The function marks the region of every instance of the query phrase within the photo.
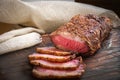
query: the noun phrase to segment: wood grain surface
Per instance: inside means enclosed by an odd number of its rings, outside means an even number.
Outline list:
[[[96,54],[88,58],[83,58],[87,66],[86,71],[82,77],[81,79],[77,78],[78,79],[72,79],[75,80],[120,80],[120,30],[118,29],[113,29],[111,32],[109,37],[103,42],[102,47],[101,49],[96,52]],[[36,49],[36,47],[47,46],[54,46],[51,41],[49,37],[47,36],[43,36],[43,42],[40,44],[36,45],[36,46],[21,50],[9,53],[3,54],[5,55],[0,55],[0,80],[40,80],[42,79],[37,79],[32,76],[32,70],[33,66],[29,64],[28,57],[28,55],[34,53]]]

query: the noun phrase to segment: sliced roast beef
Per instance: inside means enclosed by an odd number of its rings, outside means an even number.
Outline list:
[[[72,18],[69,22],[60,27],[55,31],[52,33],[51,34],[51,38],[53,42],[56,46],[57,47],[60,49],[71,51],[75,52],[80,53],[83,55],[91,55],[95,53],[101,46],[102,41],[107,37],[109,33],[112,28],[112,25],[110,19],[106,17],[100,17],[93,15],[90,14],[85,16],[79,15],[77,15]]]
[[[64,51],[56,48],[57,47],[40,47],[36,49],[36,51],[42,54],[49,54],[53,55],[62,56],[70,55],[72,53]]]
[[[35,54],[32,54],[28,56],[29,60],[42,60],[40,59],[49,61],[54,62],[65,62],[70,60],[76,57],[73,55],[63,56],[59,56],[47,54],[33,53]]]
[[[55,69],[50,69],[38,66],[36,66],[33,70],[33,75],[38,78],[68,78],[77,77],[81,77],[82,73],[86,70],[84,70],[85,66],[82,62],[75,70],[70,70],[72,69],[68,70],[63,70],[65,69],[61,70]]]
[[[43,67],[51,69],[71,69],[72,70],[77,68],[82,61],[82,58],[80,57],[75,59],[74,59],[67,62],[60,63],[56,62],[52,62],[44,60],[31,60],[30,63],[34,65]]]

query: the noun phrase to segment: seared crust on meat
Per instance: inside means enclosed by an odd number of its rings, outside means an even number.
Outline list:
[[[85,16],[77,15],[76,16],[72,18],[70,22],[71,22],[77,26],[78,24],[78,27],[81,27],[77,30],[79,31],[78,34],[80,37],[82,39],[87,42],[87,43],[90,48],[91,49],[90,54],[91,55],[95,53],[95,51],[97,51],[101,46],[102,41],[108,36],[112,28],[112,24],[110,19],[104,16],[105,17],[100,17],[90,14],[89,14]]]

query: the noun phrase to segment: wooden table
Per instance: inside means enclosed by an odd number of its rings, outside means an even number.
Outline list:
[[[102,47],[100,50],[98,50],[96,54],[88,58],[83,58],[87,66],[85,74],[83,75],[81,79],[80,78],[74,79],[72,80],[120,80],[120,29],[115,29],[111,31],[110,37],[109,37],[103,42]],[[5,55],[0,55],[0,80],[43,80],[41,79],[37,79],[32,76],[32,70],[33,66],[29,64],[28,57],[28,55],[33,53],[34,52],[35,52],[36,47],[47,46],[53,46],[53,45],[49,37],[45,36],[43,37],[43,41],[42,43],[32,47],[17,51],[9,53],[3,54]],[[63,78],[62,80],[64,80]]]

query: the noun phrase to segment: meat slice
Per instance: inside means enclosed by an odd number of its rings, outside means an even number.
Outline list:
[[[56,62],[58,63],[54,62],[50,62],[45,60],[31,60],[30,63],[34,65],[43,67],[53,69],[72,69],[70,70],[76,69],[79,65],[81,60],[82,63],[82,58],[80,57],[75,59],[74,59],[67,62],[60,63]]]
[[[37,66],[33,69],[33,75],[38,78],[70,78],[77,77],[81,77],[82,73],[86,70],[84,70],[85,66],[84,64],[80,64],[75,70],[64,70],[50,69]]]
[[[45,60],[53,62],[65,62],[70,60],[76,57],[75,56],[75,55],[62,56],[58,56],[54,55],[44,54],[35,53],[28,56],[28,57],[30,61],[33,60]]]
[[[38,52],[44,54],[49,54],[53,55],[62,56],[70,55],[72,53],[64,51],[56,48],[54,47],[40,47],[35,50]]]
[[[100,17],[93,15],[90,14],[85,16],[79,15],[77,15],[72,18],[69,22],[60,27],[55,31],[51,33],[51,36],[50,34],[52,40],[56,47],[58,47],[60,49],[71,51],[79,53],[83,55],[91,55],[95,53],[101,46],[102,41],[108,36],[110,31],[111,31],[112,27],[112,23],[111,23],[110,19],[109,19],[106,17]]]

